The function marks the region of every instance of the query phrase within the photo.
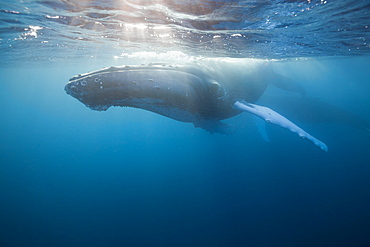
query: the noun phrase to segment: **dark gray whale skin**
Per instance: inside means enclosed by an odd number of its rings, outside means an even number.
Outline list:
[[[267,83],[253,80],[247,83],[237,83],[230,81],[223,81],[222,84],[215,80],[207,73],[195,66],[191,65],[185,65],[171,66],[163,64],[151,64],[147,65],[112,67],[85,74],[81,74],[71,78],[69,82],[65,87],[65,91],[93,110],[104,111],[113,106],[123,106],[139,108],[154,112],[173,119],[184,122],[192,122],[197,127],[203,127],[202,123],[208,122],[221,123],[217,120],[227,119],[242,112],[232,106],[236,100],[241,100],[253,103],[258,99],[266,89]],[[218,131],[206,128],[209,132]]]

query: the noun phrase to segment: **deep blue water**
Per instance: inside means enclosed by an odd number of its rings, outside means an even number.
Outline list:
[[[0,127],[0,247],[38,246],[240,246],[320,246],[325,247],[370,246],[370,132],[361,127],[370,121],[370,64],[367,26],[369,1],[346,1],[346,9],[330,1],[165,1],[153,1],[79,1],[36,1],[2,1],[1,6]],[[209,64],[232,64],[240,67],[253,62],[255,57],[273,60],[274,70],[294,80],[306,88],[308,98],[316,100],[314,109],[302,104],[296,109],[289,100],[296,95],[270,86],[258,103],[275,109],[327,144],[330,151],[325,152],[293,134],[276,126],[265,126],[271,142],[265,141],[259,132],[253,117],[245,113],[225,121],[238,127],[233,135],[211,134],[190,124],[179,122],[144,110],[116,107],[104,112],[93,111],[65,93],[64,86],[72,76],[107,66],[155,62]],[[222,40],[208,49],[198,39],[202,35],[204,39],[215,36]],[[266,25],[266,18],[273,9],[279,9],[279,18],[272,18],[273,25]],[[297,45],[299,37],[314,25],[307,39],[308,45]],[[124,38],[114,43],[120,25],[126,26]],[[310,8],[313,14],[298,14],[298,20],[293,17],[301,7]],[[349,31],[324,31],[334,23],[338,25]],[[267,43],[256,42],[256,35],[264,36]],[[166,27],[174,31],[175,36],[167,36]],[[150,25],[145,27],[127,25],[131,23]],[[252,35],[240,40],[233,40],[248,34]],[[155,29],[151,29],[158,24],[164,29]],[[282,31],[293,27],[295,32]],[[329,39],[334,46],[327,45]]]

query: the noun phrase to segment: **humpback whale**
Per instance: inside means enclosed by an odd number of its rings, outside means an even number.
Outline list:
[[[268,66],[262,65],[256,72],[248,74],[243,83],[235,82],[233,76],[226,75],[211,67],[201,67],[187,64],[181,65],[168,65],[160,63],[154,63],[147,65],[117,66],[103,69],[84,74],[80,74],[71,78],[65,87],[66,93],[77,99],[91,109],[99,111],[104,111],[113,106],[131,107],[144,109],[183,122],[193,123],[195,127],[200,127],[212,133],[217,132],[227,134],[233,133],[234,129],[229,125],[220,121],[237,115],[243,112],[247,112],[262,118],[267,122],[289,130],[314,144],[324,151],[329,150],[325,144],[311,135],[283,116],[269,108],[253,104],[259,99],[266,89],[267,85],[271,83],[285,89],[298,92],[304,95],[304,90],[297,84],[282,75],[272,73]],[[265,73],[268,69],[270,73]]]

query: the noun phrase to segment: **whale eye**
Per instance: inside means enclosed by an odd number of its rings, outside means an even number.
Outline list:
[[[223,96],[224,94],[224,90],[218,82],[214,80],[210,80],[209,82],[209,86],[208,87],[210,92],[219,98]]]
[[[220,87],[219,84],[213,84],[213,82],[210,86],[211,91],[216,92],[218,91]]]
[[[213,80],[209,82],[209,88],[208,86],[209,90],[213,93],[217,93],[220,89],[220,87],[219,83]]]

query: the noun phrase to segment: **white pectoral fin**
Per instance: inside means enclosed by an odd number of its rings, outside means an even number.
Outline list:
[[[327,145],[322,142],[309,134],[289,120],[283,116],[276,112],[266,107],[261,106],[249,103],[242,103],[237,101],[233,104],[237,109],[251,113],[263,119],[267,122],[281,127],[289,130],[294,133],[298,134],[302,138],[304,138],[310,141],[324,151],[328,151]]]

